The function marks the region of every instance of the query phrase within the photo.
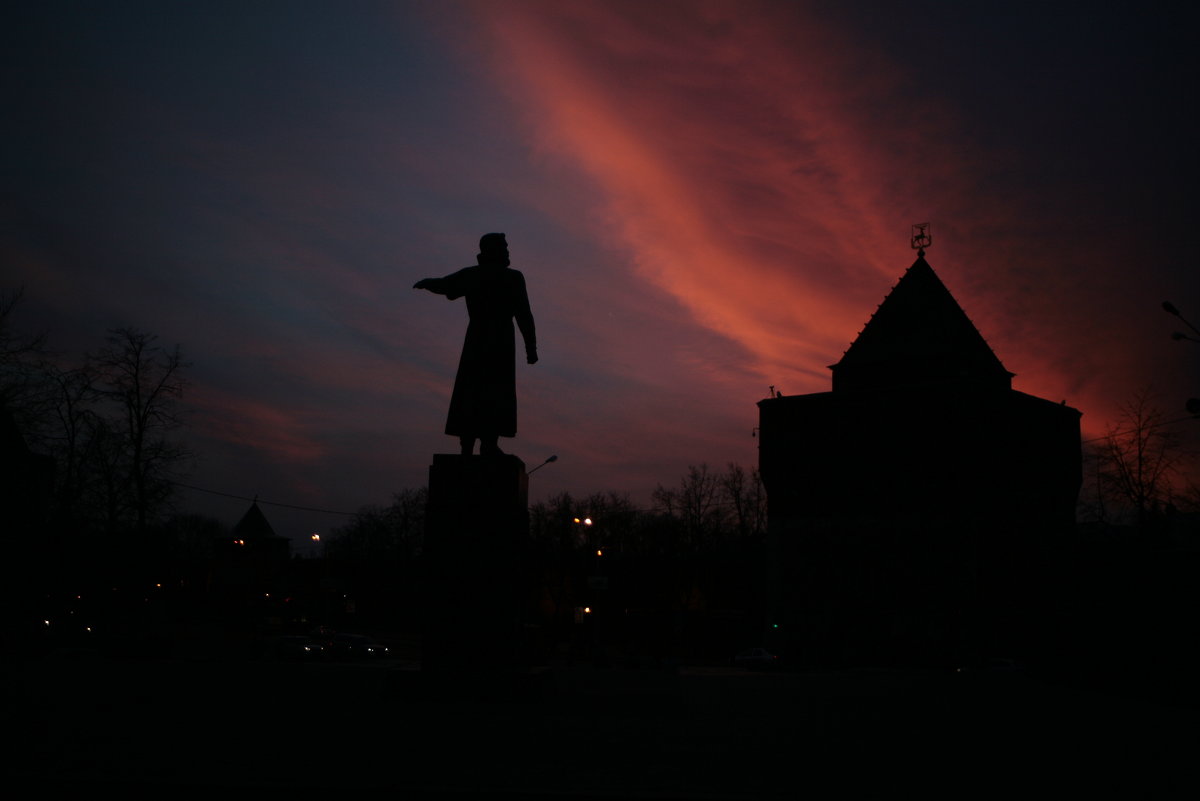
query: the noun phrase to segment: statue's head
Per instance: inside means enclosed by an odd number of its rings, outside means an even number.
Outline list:
[[[480,250],[479,259],[479,264],[494,264],[507,267],[509,263],[509,254],[508,247],[504,233],[488,233],[481,237],[479,245]]]

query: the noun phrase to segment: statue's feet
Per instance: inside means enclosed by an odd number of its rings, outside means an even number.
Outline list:
[[[491,441],[481,440],[480,447],[480,456],[493,457],[505,455],[499,447],[496,441]]]

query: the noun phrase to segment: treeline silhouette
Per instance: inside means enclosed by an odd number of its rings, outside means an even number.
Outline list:
[[[757,472],[732,463],[718,471],[704,464],[690,466],[674,487],[657,486],[651,508],[641,508],[625,493],[612,491],[576,496],[564,491],[529,506],[529,534],[520,557],[522,597],[520,614],[526,630],[529,659],[565,647],[579,658],[610,662],[683,656],[728,657],[731,649],[753,644],[761,636],[765,598],[763,577],[766,540],[766,496]],[[325,552],[329,569],[336,572],[347,597],[353,597],[358,619],[381,625],[386,621],[415,626],[420,605],[426,488],[398,491],[388,506],[364,506],[349,523],[331,532]]]
[[[111,328],[85,355],[73,357],[54,350],[46,334],[23,334],[16,324],[22,290],[0,291],[0,421],[4,442],[0,462],[0,497],[4,510],[8,570],[5,586],[14,649],[28,640],[61,642],[103,638],[112,644],[135,630],[143,633],[177,616],[151,598],[204,584],[202,563],[222,525],[194,515],[174,515],[174,482],[190,462],[191,454],[178,441],[187,364],[179,346],[162,346],[154,334],[132,327]]]
[[[1160,406],[1152,390],[1144,386],[1119,405],[1117,421],[1108,427],[1104,436],[1084,444],[1084,484],[1080,497],[1078,520],[1094,526],[1131,526],[1148,536],[1161,536],[1171,528],[1178,514],[1200,514],[1200,474],[1196,459],[1200,456],[1176,424],[1195,421],[1188,418],[1170,419]]]
[[[579,497],[563,491],[529,506],[529,546],[534,553],[588,553],[602,547],[618,553],[672,555],[720,552],[761,541],[766,532],[766,495],[757,471],[730,462],[723,471],[715,471],[706,464],[690,465],[675,487],[657,486],[652,495],[653,507],[640,509],[625,492],[598,492]],[[350,522],[333,530],[326,548],[327,555],[343,559],[402,560],[421,555],[427,488],[398,491],[388,506],[364,505]]]
[[[0,300],[0,403],[31,451],[54,461],[46,498],[26,499],[26,503],[40,502],[51,531],[100,535],[111,541],[122,535],[145,536],[149,527],[169,511],[173,484],[191,456],[173,435],[182,427],[179,404],[186,384],[184,374],[187,367],[179,346],[164,347],[154,334],[131,327],[110,329],[99,346],[75,360],[50,349],[46,335],[24,336],[15,331],[11,319],[22,293],[6,292]]]

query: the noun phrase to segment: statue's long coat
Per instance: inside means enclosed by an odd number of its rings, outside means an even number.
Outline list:
[[[445,430],[447,435],[476,437],[489,435],[511,437],[516,435],[515,340],[513,325],[514,318],[524,339],[527,351],[536,349],[535,328],[523,276],[519,271],[495,265],[479,265],[466,268],[443,278],[431,279],[427,288],[452,300],[465,296],[470,319],[459,364]]]

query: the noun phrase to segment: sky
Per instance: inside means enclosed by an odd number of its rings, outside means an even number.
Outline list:
[[[670,2],[498,0],[417,2],[46,2],[9,12],[0,35],[6,124],[1,128],[0,245],[4,288],[25,287],[16,324],[48,332],[53,348],[78,357],[101,346],[107,329],[131,325],[180,346],[189,363],[184,408],[194,463],[179,507],[234,523],[248,504],[213,492],[348,513],[424,484],[432,455],[458,448],[442,431],[466,321],[465,306],[410,287],[473,263],[481,233],[506,232],[514,266],[525,274],[538,331],[540,363],[518,365],[519,435],[500,444],[532,467],[559,456],[530,477],[531,502],[558,492],[622,491],[644,504],[657,484],[674,485],[692,463],[755,465],[757,405],[772,386],[786,395],[828,391],[833,365],[913,259],[911,224],[932,223],[927,259],[1010,371],[1016,389],[1081,409],[1084,438],[1102,435],[1134,392],[1149,388],[1172,418],[1200,391],[1200,345],[1170,339],[1181,323],[1160,309],[1166,299],[1200,322],[1195,246],[1197,14],[1178,3]],[[346,517],[263,505],[276,530],[298,541],[346,522]]]

